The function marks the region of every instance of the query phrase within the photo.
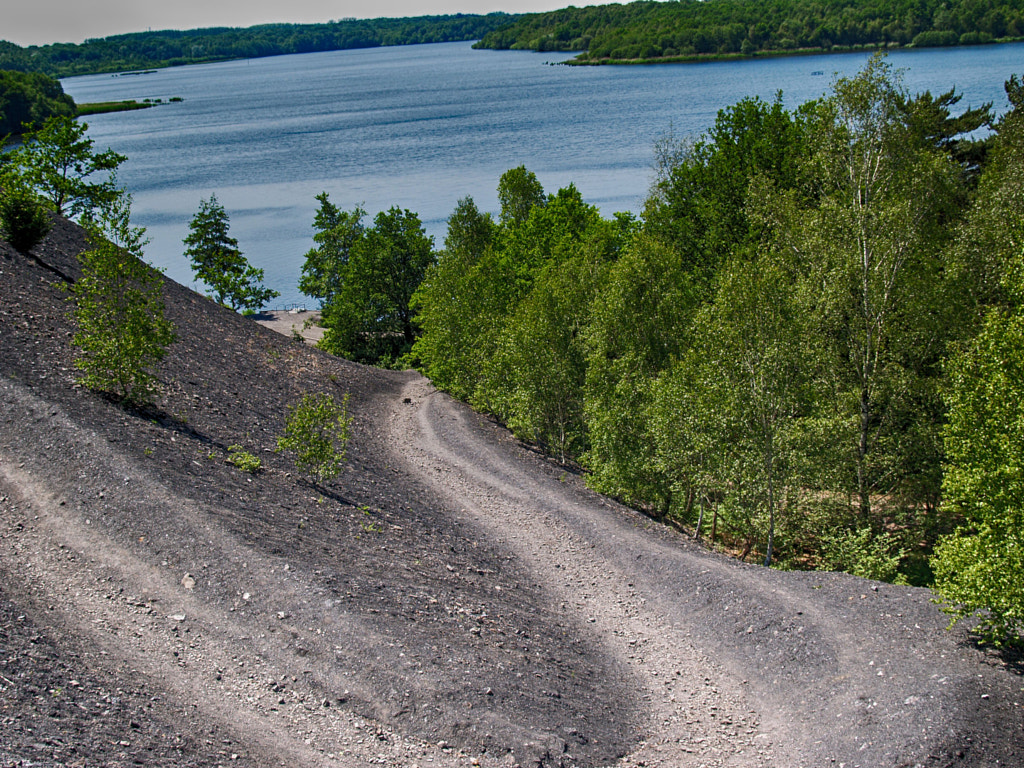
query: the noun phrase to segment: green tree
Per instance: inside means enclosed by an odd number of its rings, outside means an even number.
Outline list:
[[[347,446],[351,436],[352,417],[348,415],[349,394],[344,395],[339,405],[331,394],[313,393],[304,395],[297,405],[289,407],[284,434],[277,439],[277,452],[288,451],[294,453],[296,468],[307,473],[317,482],[322,483],[337,476],[340,472],[346,458]]]
[[[799,183],[799,162],[806,149],[806,122],[803,114],[792,114],[783,108],[781,93],[770,103],[754,98],[746,98],[718,112],[712,128],[693,144],[681,144],[666,137],[659,148],[657,178],[644,208],[645,230],[677,251],[690,273],[709,282],[720,264],[738,244],[750,242],[752,234],[747,214],[747,198],[750,179],[756,175],[764,176],[784,191]]]
[[[122,194],[116,185],[114,175],[117,168],[126,158],[110,149],[99,153],[93,151],[93,140],[86,137],[87,125],[65,115],[48,118],[39,130],[25,134],[23,144],[11,153],[14,166],[29,186],[50,203],[58,215],[76,217],[112,208]],[[102,181],[89,181],[96,174],[107,175]]]
[[[586,358],[582,331],[586,327],[594,297],[604,283],[608,265],[619,247],[612,223],[594,218],[579,244],[562,243],[550,260],[534,277],[530,291],[509,315],[504,325],[493,360],[487,362],[489,400],[516,434],[543,447],[562,461],[578,458],[587,447],[583,400],[586,366]]]
[[[645,205],[642,236],[635,238],[611,271],[608,283],[596,300],[588,330],[588,365],[585,397],[590,446],[584,460],[591,472],[590,481],[597,489],[667,513],[676,500],[672,481],[654,459],[649,413],[652,384],[687,350],[689,324],[700,307],[713,298],[715,276],[720,266],[738,247],[754,242],[757,236],[748,220],[747,198],[751,177],[761,174],[783,190],[795,186],[804,130],[802,119],[787,112],[778,97],[772,104],[750,98],[719,112],[712,130],[691,145],[667,139],[658,146],[657,180]]]
[[[0,70],[0,136],[21,133],[43,123],[47,118],[55,116],[73,117],[75,113],[75,104],[71,97],[64,93],[60,82],[40,73],[6,71]]]
[[[321,321],[326,333],[319,344],[329,352],[361,362],[393,364],[410,351],[416,338],[411,299],[434,259],[432,239],[425,234],[418,216],[410,211],[394,207],[375,216],[373,227],[366,230],[363,237],[353,244],[340,289],[331,304],[325,305]]]
[[[503,226],[514,228],[526,222],[533,207],[545,205],[545,197],[543,188],[535,174],[522,165],[505,172],[499,179],[498,196],[501,209],[500,214],[500,222]]]
[[[79,351],[74,366],[82,373],[78,382],[92,389],[110,393],[123,402],[138,405],[149,401],[157,392],[157,379],[153,369],[165,357],[168,346],[176,340],[173,324],[166,319],[161,276],[143,262],[144,230],[130,226],[130,196],[122,195],[96,220],[87,221],[90,249],[79,254],[83,274],[71,288],[71,298],[77,330],[72,341]]]
[[[940,541],[931,562],[935,575],[935,587],[956,619],[977,616],[981,635],[994,643],[1024,642],[1024,384],[1024,225],[1020,211],[1024,210],[1024,85],[1015,77],[1005,84],[1012,108],[999,122],[988,165],[979,184],[977,198],[951,249],[954,279],[964,299],[962,313],[970,319],[980,317],[977,336],[962,343],[946,366],[950,383],[945,394],[949,412],[944,432],[946,456],[943,480],[944,506],[961,520],[960,528]]]
[[[911,507],[922,503],[933,509],[938,498],[941,404],[938,394],[940,363],[950,331],[941,254],[948,237],[947,222],[957,216],[962,177],[956,165],[909,124],[900,106],[906,101],[897,78],[883,58],[875,56],[857,77],[837,79],[832,96],[818,105],[811,122],[813,152],[804,171],[813,184],[813,204],[796,214],[799,219],[783,247],[792,248],[804,265],[808,303],[813,316],[809,337],[822,345],[821,392],[832,392],[828,404],[851,443],[848,447],[849,485],[864,521],[870,520],[874,503],[879,497]]]
[[[584,402],[589,445],[582,462],[591,471],[587,481],[597,490],[639,505],[653,506],[661,513],[667,513],[672,501],[671,481],[657,464],[652,448],[654,444],[648,417],[653,382],[686,347],[689,322],[700,303],[704,291],[675,250],[644,233],[634,238],[611,268],[605,284],[595,298],[584,334],[587,356]]]
[[[723,269],[716,298],[696,315],[691,331],[692,345],[678,364],[664,374],[656,385],[651,408],[658,460],[686,504],[717,491],[717,503],[729,512],[726,517],[735,535],[745,542],[745,554],[761,541],[766,567],[772,562],[779,519],[793,513],[800,496],[797,424],[808,412],[810,397],[808,362],[795,294],[796,277],[790,267],[767,255],[750,262],[735,257]]]
[[[328,193],[323,192],[316,197],[320,204],[314,220],[314,248],[307,252],[298,286],[301,292],[320,301],[322,306],[331,306],[343,288],[345,271],[354,245],[366,234],[362,220],[366,213],[359,205],[351,211],[342,211],[330,202]]]
[[[468,400],[476,389],[482,368],[486,362],[480,340],[484,307],[481,288],[485,276],[480,274],[479,266],[494,242],[496,226],[489,214],[480,212],[472,198],[468,197],[459,201],[449,220],[444,249],[439,253],[437,261],[427,269],[424,279],[412,298],[416,324],[421,328],[421,335],[414,344],[413,352],[422,370],[436,386],[463,400]]]
[[[946,462],[943,483],[946,504],[963,518],[962,526],[939,542],[932,563],[937,591],[947,602],[947,609],[957,620],[976,615],[980,634],[997,645],[1010,640],[1024,643],[1024,311],[1024,257],[1019,256],[1006,280],[1015,308],[991,310],[978,337],[950,361],[949,418],[945,433]]]
[[[980,129],[993,127],[992,102],[976,108],[969,108],[954,117],[950,112],[962,99],[962,95],[956,93],[954,88],[935,97],[928,91],[909,99],[904,96],[901,100],[901,108],[905,113],[910,130],[926,142],[946,153],[960,165],[968,181],[975,182],[986,157],[990,143],[988,139],[975,136]]]
[[[217,303],[231,307],[234,311],[258,309],[280,294],[262,285],[264,270],[251,266],[238,248],[238,241],[229,235],[229,218],[224,208],[219,204],[215,195],[211,195],[210,199],[201,201],[199,210],[189,224],[190,232],[183,241],[187,248],[184,255],[190,257],[192,269],[196,277],[209,287],[211,295]]]
[[[949,270],[954,289],[950,295],[957,303],[956,314],[968,321],[970,332],[975,332],[990,307],[995,305],[1008,306],[1004,277],[1024,245],[1024,174],[1024,83],[1015,76],[1004,84],[1011,107],[996,124],[995,133],[978,186],[976,198],[956,236],[949,255]]]

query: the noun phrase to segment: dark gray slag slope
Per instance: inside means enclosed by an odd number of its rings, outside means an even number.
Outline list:
[[[218,689],[227,685],[226,658],[268,681],[286,678],[302,699],[360,713],[413,739],[447,742],[470,753],[560,762],[564,754],[580,765],[608,764],[634,747],[643,709],[615,659],[605,656],[596,641],[565,620],[530,574],[428,493],[393,470],[379,441],[380,421],[394,404],[406,377],[348,364],[274,334],[169,281],[165,284],[168,311],[180,334],[160,372],[165,392],[153,408],[132,413],[74,385],[69,321],[57,271],[73,279],[78,274],[72,253],[83,244],[77,227],[59,221],[36,255],[49,269],[0,245],[4,301],[0,342],[0,462],[19,478],[32,477],[33,492],[55,500],[46,507],[49,528],[31,527],[31,536],[84,534],[64,545],[79,549],[82,559],[108,568],[122,594],[177,594],[186,571],[197,583],[188,593],[191,638],[204,637],[202,656],[181,667],[181,680],[147,680],[163,697],[175,697],[182,688],[202,690],[210,718],[227,725],[256,715]],[[355,429],[346,470],[337,480],[317,489],[296,475],[285,457],[272,452],[288,406],[312,388],[350,394]],[[265,470],[251,477],[226,463],[227,447],[239,443],[262,459]],[[65,642],[96,643],[84,608],[64,623]],[[54,618],[28,591],[19,609],[43,622]],[[19,559],[4,557],[0,567],[5,583],[18,583]],[[145,661],[126,645],[124,665],[139,670]],[[114,672],[107,683],[115,688],[139,684]],[[260,709],[270,733],[278,713]],[[304,760],[300,739],[294,759]]]

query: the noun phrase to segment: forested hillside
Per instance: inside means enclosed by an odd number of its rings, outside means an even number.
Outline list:
[[[743,558],[790,567],[841,570],[873,578],[937,585],[966,609],[994,608],[995,637],[1022,625],[1024,566],[1020,537],[1024,481],[1020,476],[1022,366],[1019,343],[1024,244],[1024,87],[1016,77],[1005,84],[1013,109],[995,122],[988,106],[964,111],[955,93],[908,95],[884,58],[875,58],[859,76],[837,81],[828,97],[790,112],[777,102],[746,99],[720,113],[714,126],[694,144],[667,139],[658,147],[659,174],[639,222],[624,214],[607,220],[571,186],[549,195],[523,166],[505,173],[499,182],[500,216],[496,221],[466,197],[451,216],[444,247],[412,299],[420,332],[410,358],[440,387],[506,422],[518,435],[587,470],[591,486],[675,523]],[[362,211],[318,217],[318,246],[306,266],[323,278],[325,264],[335,263],[334,286],[345,286],[345,266],[363,249]],[[343,317],[321,282],[308,292],[327,299],[327,318]],[[350,338],[402,340],[390,327]],[[985,125],[995,125],[990,139],[971,139]]]
[[[270,24],[244,28],[211,28],[182,31],[170,30],[133,33],[88,40],[81,44],[55,43],[51,45],[22,47],[0,39],[0,69],[44,72],[56,77],[179,65],[231,59],[396,45],[477,40],[496,28],[506,25],[517,17],[501,13],[485,15],[462,14],[403,18],[347,19],[320,24]]]
[[[1024,37],[1024,2],[1020,0],[900,0],[893,2],[869,0],[680,0],[671,2],[641,2],[591,6],[522,16],[515,23],[486,35],[476,46],[482,48],[581,52],[576,61],[583,63],[647,60],[667,60],[716,55],[751,55],[762,52],[824,51],[872,46],[939,46],[976,44]]]
[[[40,126],[48,117],[59,116],[71,116],[75,114],[75,104],[72,98],[65,94],[59,82],[45,75],[38,73],[26,73],[0,70],[0,139],[9,134],[20,134],[25,126]]]

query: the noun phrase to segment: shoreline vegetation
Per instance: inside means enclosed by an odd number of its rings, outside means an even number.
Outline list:
[[[76,105],[76,116],[80,117],[92,115],[146,109],[167,103],[181,103],[183,98],[175,96],[165,101],[159,98],[152,99],[147,98],[140,101],[135,99],[118,101],[85,103]]]
[[[734,61],[823,56],[822,55],[884,52],[903,49],[912,50],[917,46],[883,46],[868,44],[856,46],[834,46],[826,50],[819,48],[809,48],[790,50],[762,50],[751,54],[733,53],[689,54],[668,57],[634,58],[570,59],[558,64],[575,67],[623,66],[642,66],[666,64],[705,64]],[[987,45],[995,45],[1024,42],[1024,37],[990,41]]]
[[[479,49],[578,52],[568,64],[638,64],[710,61],[771,56],[886,50],[905,48],[948,47],[1024,41],[1024,0],[993,0],[982,5],[966,0],[898,0],[888,3],[854,0],[775,0],[767,4],[760,0],[684,0],[668,3],[640,0],[625,5],[611,4],[524,15],[511,24],[488,34],[473,46]]]
[[[1024,0],[991,0],[983,5],[969,0],[899,0],[883,3],[873,0],[731,0],[679,0],[675,2],[636,1],[631,3],[573,7],[536,14],[462,14],[398,18],[344,19],[317,24],[268,24],[242,28],[226,27],[138,32],[87,40],[81,44],[63,43],[24,47],[0,39],[0,70],[43,73],[56,78],[88,74],[143,75],[165,67],[292,54],[427,43],[476,41],[475,49],[575,52],[577,57],[563,63],[571,65],[614,65],[704,62],[769,57],[1024,42]]]
[[[77,118],[99,114],[145,109],[168,103],[178,103],[183,101],[183,97],[131,99],[115,101],[76,104],[70,95],[64,93],[62,85],[59,81],[42,73],[9,71],[0,71],[0,143],[5,145],[16,141],[23,133],[30,132],[51,118],[58,117]]]
[[[58,78],[89,74],[142,75],[158,68],[280,55],[430,43],[480,40],[490,32],[517,20],[516,14],[492,13],[487,15],[461,14],[398,18],[344,19],[317,24],[268,24],[242,28],[224,27],[138,32],[87,40],[81,44],[65,43],[23,47],[0,39],[0,70],[43,73]]]

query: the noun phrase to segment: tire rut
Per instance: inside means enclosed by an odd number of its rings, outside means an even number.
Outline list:
[[[686,628],[666,614],[620,558],[613,557],[598,531],[581,521],[606,512],[592,508],[603,503],[595,497],[584,506],[554,478],[544,478],[509,461],[499,446],[475,439],[465,420],[480,418],[433,390],[427,381],[419,379],[407,384],[403,399],[415,407],[397,412],[391,425],[392,445],[403,447],[399,457],[408,471],[420,475],[457,510],[468,516],[495,541],[511,549],[530,566],[535,579],[541,581],[578,632],[590,636],[623,665],[648,713],[640,745],[619,763],[624,766],[772,766],[786,763],[771,736],[760,727],[760,718],[739,681],[693,643]]]
[[[923,761],[960,760],[970,753],[974,732],[990,733],[999,729],[997,711],[987,706],[991,693],[1014,683],[978,672],[983,660],[965,645],[964,633],[951,633],[927,590],[874,583],[842,574],[778,571],[736,562],[703,549],[684,537],[584,488],[578,478],[523,449],[505,431],[435,389],[423,378],[406,384],[405,407],[393,416],[391,442],[408,472],[419,475],[496,542],[518,553],[581,633],[590,636],[625,667],[648,713],[640,747],[622,761],[622,765],[859,766],[913,765]]]

